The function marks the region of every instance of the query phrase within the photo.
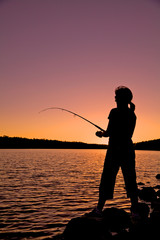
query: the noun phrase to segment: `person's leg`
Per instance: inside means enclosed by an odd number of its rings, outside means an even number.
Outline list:
[[[138,205],[138,191],[136,179],[135,161],[134,155],[130,155],[132,156],[128,156],[129,158],[124,160],[121,165],[122,171],[124,178],[127,194],[127,195],[131,200],[131,209],[136,209]]]
[[[101,196],[99,196],[98,204],[97,205],[97,209],[100,211],[102,211],[106,201],[106,199]]]
[[[138,207],[138,197],[136,193],[135,195],[130,197],[131,201],[131,209],[132,211],[136,211]]]
[[[99,198],[98,202],[97,207],[98,210],[102,211],[103,208],[107,199],[113,199],[113,195],[115,183],[117,172],[118,174],[119,166],[113,157],[108,154],[106,157],[104,166],[103,171],[101,178],[101,180],[99,188]]]

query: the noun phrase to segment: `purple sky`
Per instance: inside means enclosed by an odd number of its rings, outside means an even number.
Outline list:
[[[8,0],[0,2],[0,29],[1,33],[0,44],[0,105],[1,117],[0,121],[1,127],[0,135],[31,137],[75,141],[96,142],[100,143],[104,141],[93,136],[96,129],[78,119],[64,113],[54,112],[48,112],[41,115],[37,114],[41,109],[52,106],[64,107],[81,114],[105,128],[107,123],[107,117],[111,108],[115,107],[114,98],[114,89],[120,85],[126,85],[133,91],[137,117],[137,126],[134,137],[134,141],[154,139],[160,137],[160,1],[151,0],[27,0]]]

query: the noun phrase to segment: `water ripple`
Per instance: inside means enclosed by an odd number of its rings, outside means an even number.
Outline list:
[[[0,239],[45,239],[53,236],[58,233],[61,233],[69,220],[73,217],[79,216],[91,210],[97,202],[98,196],[98,189],[102,170],[105,156],[105,150],[0,150],[0,189],[1,193],[0,200],[0,227],[1,231],[0,235]],[[159,166],[160,152],[137,151],[137,177],[139,182],[149,183],[153,186],[158,184],[155,178],[156,172]],[[127,199],[122,175],[120,170],[117,179],[115,189],[114,200],[108,201],[108,207],[114,206],[123,208],[129,212],[130,206],[129,198]]]

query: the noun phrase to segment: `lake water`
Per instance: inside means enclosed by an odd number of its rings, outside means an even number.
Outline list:
[[[74,217],[80,216],[94,208],[97,202],[98,196],[98,191],[106,150],[0,150],[0,239],[46,239],[54,236],[62,232],[70,219]],[[152,151],[136,151],[136,160],[137,182],[142,182],[147,186],[155,186],[160,184],[160,181],[155,178],[156,174],[160,172],[160,152]],[[117,177],[115,189],[114,199],[107,203],[109,207],[119,207],[129,211],[130,207],[130,201],[126,197],[123,178],[120,170]]]

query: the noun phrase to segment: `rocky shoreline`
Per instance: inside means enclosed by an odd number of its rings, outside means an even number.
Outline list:
[[[139,216],[133,216],[122,209],[112,207],[104,209],[102,217],[90,217],[86,215],[79,217],[71,219],[67,225],[63,233],[52,238],[55,240],[97,240],[120,239],[131,239],[131,240],[136,238],[141,239],[147,238],[148,237],[153,239],[151,240],[157,239],[160,233],[160,185],[153,187],[142,187],[139,190],[139,197],[140,201],[139,203],[138,210]],[[159,182],[160,180],[160,174],[157,174],[156,177]],[[143,183],[139,183],[139,185],[144,185]]]

